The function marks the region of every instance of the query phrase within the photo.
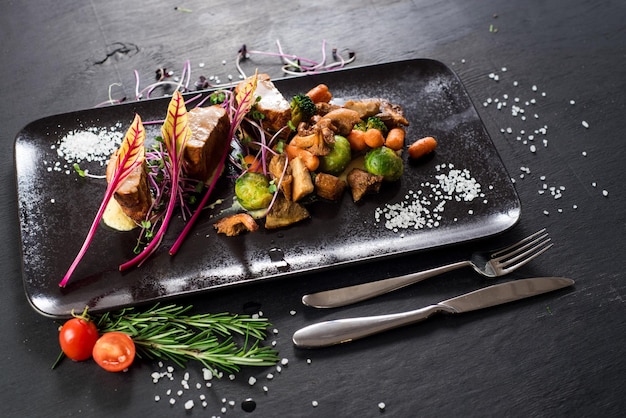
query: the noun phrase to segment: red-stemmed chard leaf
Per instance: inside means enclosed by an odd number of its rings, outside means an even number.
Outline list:
[[[230,96],[231,102],[228,110],[232,110],[230,115],[231,123],[228,135],[228,138],[232,141],[236,132],[247,113],[251,110],[256,100],[255,94],[258,78],[257,71],[254,76],[249,77],[237,93]],[[230,148],[230,140],[223,151],[222,155],[212,180],[200,203],[177,239],[169,250],[170,255],[176,254],[203,209],[206,205],[211,194],[224,167]]]
[[[145,150],[144,146],[145,136],[145,130],[139,115],[136,115],[122,142],[115,154],[115,160],[110,161],[110,164],[115,164],[113,173],[108,184],[105,194],[85,240],[79,252],[60,283],[59,287],[65,287],[74,271],[80,262],[90,245],[107,206],[119,187],[133,170],[144,162],[145,158]]]
[[[191,131],[188,122],[188,116],[183,97],[179,91],[175,91],[170,101],[167,112],[166,118],[161,130],[163,141],[165,145],[170,162],[167,166],[170,173],[171,188],[164,217],[159,228],[155,233],[149,244],[134,258],[120,265],[119,268],[122,271],[141,264],[146,259],[157,250],[162,240],[173,215],[180,189],[180,180],[182,172],[183,162],[183,153],[184,147],[191,135]]]

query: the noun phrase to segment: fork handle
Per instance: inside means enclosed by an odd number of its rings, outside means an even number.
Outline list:
[[[420,309],[406,312],[374,316],[358,317],[326,321],[313,324],[296,331],[292,338],[294,345],[301,348],[319,348],[347,342],[424,320],[436,313],[445,311],[454,314],[454,309],[441,305],[431,305]]]
[[[421,281],[437,275],[471,265],[469,261],[463,261],[415,273],[341,288],[333,289],[302,296],[302,303],[308,306],[318,308],[330,308],[339,307],[369,299],[401,288]]]

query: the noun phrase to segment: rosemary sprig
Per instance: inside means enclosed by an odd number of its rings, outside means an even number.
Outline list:
[[[239,371],[241,366],[273,366],[279,359],[277,351],[272,348],[260,345],[267,335],[267,328],[271,325],[266,319],[228,313],[187,315],[192,306],[173,305],[160,306],[158,304],[147,310],[139,312],[130,307],[114,313],[108,312],[94,318],[100,332],[119,331],[129,334],[136,345],[138,358],[170,360],[183,368],[188,360],[196,360],[215,373],[219,370],[231,373]],[[243,340],[239,345],[233,337]]]

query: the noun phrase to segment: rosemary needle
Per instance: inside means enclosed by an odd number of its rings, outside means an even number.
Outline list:
[[[120,331],[129,334],[137,347],[137,356],[152,359],[170,360],[183,368],[188,360],[196,360],[214,372],[220,369],[227,372],[238,372],[241,366],[271,366],[276,364],[279,359],[277,351],[270,347],[260,345],[267,335],[267,328],[271,325],[266,319],[228,313],[187,315],[192,306],[173,305],[159,306],[158,304],[142,312],[129,308],[113,313],[109,312],[93,318],[100,332]]]

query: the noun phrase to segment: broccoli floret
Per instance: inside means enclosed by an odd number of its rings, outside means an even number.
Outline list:
[[[359,130],[365,132],[367,129],[367,125],[365,121],[361,120],[353,126],[353,130]]]
[[[366,123],[366,128],[369,129],[376,129],[380,130],[383,134],[384,135],[387,133],[388,129],[384,122],[381,119],[377,117],[369,117]]]
[[[309,120],[312,116],[316,114],[317,110],[315,105],[311,98],[304,94],[298,94],[292,98],[290,103],[291,113],[291,127],[295,130],[300,123],[300,122]]]

